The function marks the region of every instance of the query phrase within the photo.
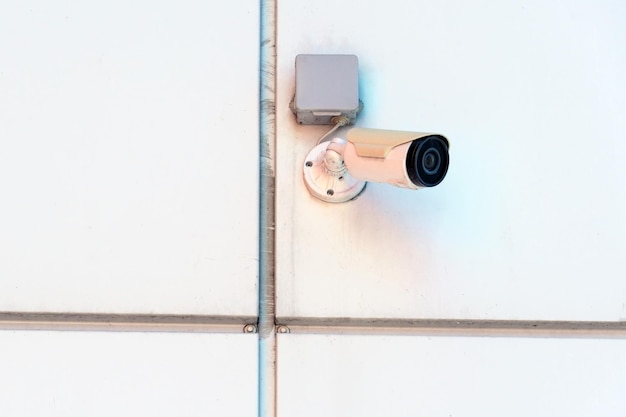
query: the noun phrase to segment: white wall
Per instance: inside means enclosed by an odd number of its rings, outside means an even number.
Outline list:
[[[625,340],[474,337],[296,335],[279,336],[279,407],[278,416],[360,415],[367,416],[391,415],[396,416],[529,416],[580,416],[599,415],[620,416],[626,409],[626,400],[623,393],[626,382],[626,344]]]
[[[202,1],[170,2],[30,2],[4,2],[0,7],[0,144],[0,188],[2,195],[0,218],[0,311],[20,311],[179,314],[256,316],[256,288],[258,249],[258,3],[251,1],[216,5]],[[238,154],[226,152],[235,143]]]
[[[132,416],[141,415],[164,416],[252,416],[256,415],[257,370],[256,339],[253,335],[145,333],[131,333],[0,331],[0,370],[0,407],[3,416]]]
[[[225,330],[220,326],[198,325],[189,315],[216,316],[222,323],[236,323],[240,332],[244,322],[256,322],[258,261],[258,85],[259,11],[257,2],[141,1],[126,2],[25,1],[0,3],[0,414],[4,416],[202,416],[252,416],[257,414],[258,354],[256,335],[211,333]],[[35,331],[29,329],[162,330],[154,332]],[[98,313],[101,321],[94,323],[82,313]],[[143,324],[134,314],[155,316]],[[161,315],[178,315],[183,318],[167,322]],[[113,314],[120,322],[106,323]]]
[[[622,2],[458,1],[389,1],[373,4],[354,1],[280,2],[278,8],[277,182],[277,321],[293,326],[290,332],[278,336],[278,410],[280,416],[337,415],[477,416],[494,415],[623,415],[626,408],[623,398],[626,357],[622,339],[626,314],[626,271],[623,260],[626,243],[626,140],[626,91],[625,6]],[[287,106],[294,92],[294,59],[297,54],[355,53],[360,59],[360,94],[365,106],[356,124],[365,127],[442,133],[452,141],[450,169],[443,183],[432,189],[411,191],[371,183],[356,200],[335,206],[310,196],[301,178],[305,156],[328,127],[298,125]],[[515,330],[497,331],[462,326],[476,320],[503,320]],[[524,328],[518,321],[560,321],[561,330]],[[622,331],[600,331],[590,323],[585,331],[571,330],[589,321],[608,322]],[[448,329],[411,328],[411,323],[430,323],[448,319]]]
[[[622,260],[626,243],[626,170],[625,157],[626,61],[624,17],[626,9],[621,2],[407,2],[394,0],[369,8],[357,2],[283,2],[278,9],[278,216],[278,313],[279,317],[443,318],[614,321],[626,318],[626,269]],[[359,56],[361,97],[365,105],[357,126],[442,133],[452,141],[449,174],[437,188],[414,192],[371,183],[358,199],[342,205],[331,205],[311,198],[301,179],[304,158],[326,127],[297,125],[287,105],[294,91],[294,58],[299,53],[353,53]]]
[[[621,2],[449,2],[389,0],[383,3],[278,1],[276,189],[276,305],[280,327],[276,355],[278,416],[335,415],[623,415],[626,360],[623,340],[626,297],[622,256],[626,242],[625,132],[626,8]],[[0,4],[0,330],[0,408],[3,416],[60,415],[254,415],[268,403],[274,386],[265,386],[275,352],[259,352],[256,335],[222,334],[223,327],[183,320],[190,315],[215,316],[231,324],[254,321],[258,313],[258,254],[259,196],[259,8],[257,2],[168,2],[48,3],[34,1]],[[371,183],[357,200],[341,205],[325,204],[310,197],[301,179],[303,159],[327,127],[299,126],[287,106],[294,90],[294,58],[299,53],[352,53],[360,56],[360,95],[366,107],[357,122],[359,126],[439,132],[451,139],[451,165],[447,178],[436,188],[415,192]],[[507,320],[506,330],[462,327],[472,320]],[[410,327],[424,319],[460,321],[446,329]],[[536,332],[533,320],[565,321]],[[134,323],[135,315],[154,315],[152,323]],[[100,322],[93,322],[81,313],[101,313]],[[114,314],[121,322],[106,323]]]

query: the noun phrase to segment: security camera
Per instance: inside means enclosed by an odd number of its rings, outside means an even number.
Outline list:
[[[437,134],[375,129],[353,128],[348,131],[346,139],[336,138],[318,145],[307,155],[304,166],[304,181],[311,194],[324,201],[331,202],[343,202],[351,200],[363,190],[366,181],[388,183],[402,188],[417,189],[436,186],[445,178],[449,164],[449,141],[444,136]]]
[[[450,144],[445,137],[435,134],[359,128],[354,128],[347,132],[347,140],[343,154],[345,164],[351,175],[365,181],[389,183],[400,187],[414,189],[436,186],[443,180],[447,172],[449,161],[448,149]]]

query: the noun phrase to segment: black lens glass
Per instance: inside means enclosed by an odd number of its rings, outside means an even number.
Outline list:
[[[424,170],[427,174],[431,174],[431,175],[435,173],[439,167],[441,162],[441,158],[440,154],[438,150],[434,148],[429,148],[424,154],[422,161],[422,166]]]
[[[407,173],[412,182],[417,186],[430,187],[434,186],[440,183],[446,175],[449,163],[448,144],[444,137],[438,135],[431,135],[412,142],[407,153],[406,162]]]

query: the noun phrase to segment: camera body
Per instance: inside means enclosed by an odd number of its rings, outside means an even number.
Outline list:
[[[342,154],[348,171],[354,177],[364,181],[368,181],[388,183],[402,188],[417,189],[435,186],[441,182],[447,173],[449,162],[449,142],[444,136],[436,134],[389,130],[354,128],[347,132],[347,142]]]
[[[445,178],[449,164],[449,141],[444,136],[437,134],[375,129],[353,128],[347,132],[347,139],[337,138],[321,143],[311,150],[307,156],[303,169],[305,183],[310,193],[321,200],[329,202],[343,202],[351,200],[362,191],[367,181],[386,183],[400,187],[414,190],[438,185]]]

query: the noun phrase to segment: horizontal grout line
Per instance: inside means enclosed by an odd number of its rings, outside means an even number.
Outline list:
[[[626,321],[550,321],[510,320],[426,319],[383,319],[331,318],[299,317],[301,318],[280,318],[280,324],[287,327],[290,333],[317,334],[386,335],[418,335],[441,336],[497,337],[588,338],[626,338]]]
[[[286,326],[290,333],[315,334],[390,335],[403,335],[519,337],[592,338],[626,338],[626,321],[562,321],[435,319],[395,319],[293,317],[279,319],[280,327]],[[217,333],[242,333],[248,324],[255,327],[247,327],[247,332],[256,332],[257,317],[250,316],[163,315],[137,314],[62,313],[0,312],[0,330],[114,331]]]
[[[254,325],[253,329],[248,326],[248,333],[256,332],[256,317],[240,316],[171,315],[129,314],[70,313],[42,313],[20,312],[0,312],[0,330],[32,330],[85,331],[126,331],[149,332],[182,332],[205,333],[242,333],[247,325]]]

